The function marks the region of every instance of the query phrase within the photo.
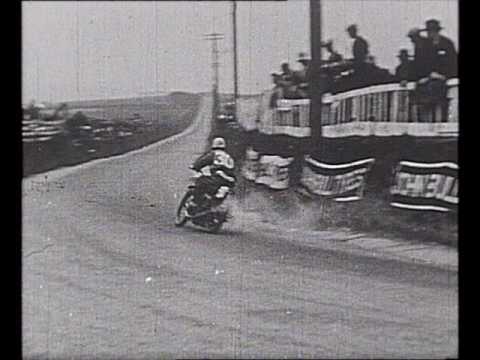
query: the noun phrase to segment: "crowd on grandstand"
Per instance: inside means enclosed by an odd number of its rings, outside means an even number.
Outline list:
[[[300,99],[309,97],[309,81],[321,81],[322,92],[335,93],[373,85],[397,82],[404,86],[408,81],[417,82],[417,90],[441,88],[447,79],[457,77],[457,52],[453,43],[450,39],[440,33],[442,28],[439,21],[435,19],[427,20],[424,29],[413,28],[406,34],[413,44],[413,54],[409,54],[408,49],[401,49],[398,55],[399,63],[393,74],[387,69],[379,67],[375,62],[375,57],[370,53],[368,41],[359,35],[358,25],[353,24],[347,27],[346,31],[353,41],[352,48],[352,58],[346,59],[334,49],[332,40],[322,43],[321,47],[325,49],[328,54],[327,58],[321,61],[321,71],[319,77],[312,74],[310,67],[310,58],[304,53],[300,53],[297,61],[302,65],[300,70],[292,70],[287,62],[281,63],[281,72],[275,72],[271,74],[274,86],[271,104],[273,108],[277,99]]]

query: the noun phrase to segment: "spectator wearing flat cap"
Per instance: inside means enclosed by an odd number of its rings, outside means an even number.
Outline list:
[[[458,72],[457,65],[457,54],[453,41],[439,33],[444,28],[442,28],[439,21],[435,19],[426,20],[426,27],[422,30],[427,32],[428,58],[430,74],[430,78],[446,79],[447,78],[456,77]]]
[[[397,81],[401,82],[402,85],[405,85],[405,82],[408,81],[414,80],[412,68],[412,62],[408,53],[408,49],[401,49],[398,56],[400,63],[395,70],[395,77]]]

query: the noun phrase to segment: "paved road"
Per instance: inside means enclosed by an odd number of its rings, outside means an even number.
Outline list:
[[[348,245],[326,240],[312,234],[275,230],[255,220],[254,214],[238,212],[236,219],[219,235],[206,234],[189,228],[179,229],[172,226],[174,209],[188,182],[188,164],[203,147],[208,128],[205,120],[192,133],[146,150],[89,165],[79,170],[49,174],[47,179],[36,177],[23,181],[23,351],[26,358],[123,358],[208,357],[212,358],[351,357],[454,357],[457,352],[457,273],[448,269],[371,256],[367,252],[349,251]],[[209,104],[206,100],[200,114],[200,120],[208,118]]]

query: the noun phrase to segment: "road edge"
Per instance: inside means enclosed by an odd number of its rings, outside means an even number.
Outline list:
[[[192,124],[179,133],[144,146],[124,153],[93,160],[83,163],[70,166],[67,166],[30,176],[26,178],[22,179],[22,184],[28,184],[29,182],[42,181],[50,181],[57,180],[76,172],[82,170],[95,166],[101,163],[123,158],[124,158],[142,153],[171,142],[193,133],[201,124],[205,110],[209,108],[209,97],[204,95],[201,99],[201,104]]]

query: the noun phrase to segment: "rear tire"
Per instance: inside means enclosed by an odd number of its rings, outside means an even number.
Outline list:
[[[186,204],[193,196],[193,195],[192,191],[187,191],[187,192],[182,199],[179,204],[176,212],[175,221],[175,226],[180,227],[184,225],[188,220],[188,218],[186,215],[187,210],[186,208]]]

